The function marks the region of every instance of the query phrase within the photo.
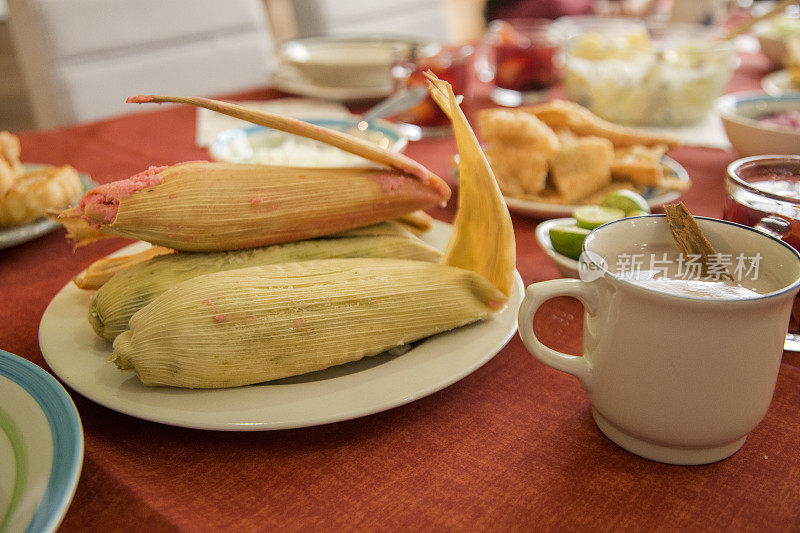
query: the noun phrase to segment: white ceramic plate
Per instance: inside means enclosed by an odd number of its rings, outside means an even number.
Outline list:
[[[259,159],[256,155],[259,150],[268,157],[273,155],[271,164],[280,164],[304,167],[360,166],[372,164],[365,159],[347,154],[348,158],[344,159],[331,154],[344,152],[328,146],[320,146],[320,150],[314,150],[320,143],[287,133],[260,126],[243,127],[224,131],[218,135],[209,149],[213,160],[237,163],[258,163]],[[377,120],[370,123],[366,131],[370,136],[366,138],[393,152],[401,152],[406,147],[408,140],[401,132],[397,125],[387,121]],[[353,128],[355,115],[353,119],[341,118],[302,118],[306,122],[327,128],[345,132]]]
[[[794,93],[800,93],[800,87],[794,85],[791,81],[789,71],[784,69],[770,73],[763,78],[761,82],[762,89],[770,96],[781,96]]]
[[[333,87],[319,85],[305,78],[293,67],[286,65],[279,65],[271,76],[271,84],[276,88],[286,93],[309,97],[345,102],[354,101],[382,99],[388,96],[394,91],[391,84],[385,85],[358,87]]]
[[[112,345],[94,334],[86,317],[92,293],[79,290],[71,282],[57,294],[44,313],[39,330],[39,341],[42,352],[50,368],[77,392],[106,407],[140,418],[172,425],[215,430],[266,430],[305,427],[346,420],[375,413],[407,403],[435,392],[463,378],[487,362],[503,347],[516,331],[516,315],[524,288],[521,278],[516,272],[514,291],[506,309],[489,319],[423,340],[402,356],[380,355],[313,373],[262,384],[229,389],[195,390],[172,388],[150,388],[141,384],[134,374],[121,372],[108,360]],[[452,227],[438,221],[425,240],[443,250]],[[148,246],[138,242],[117,253],[129,253]]]
[[[36,365],[20,357],[0,350],[0,531],[17,531],[48,532],[55,531],[66,513],[77,485],[83,458],[83,434],[79,417],[71,398],[53,377]]]
[[[532,201],[509,197],[505,197],[509,210],[514,213],[542,219],[561,217],[569,217],[579,205],[560,205],[543,202]],[[646,188],[638,192],[647,200],[651,209],[676,200],[681,196],[680,192],[655,188]],[[662,160],[664,164],[673,175],[683,181],[689,181],[689,176],[683,167],[673,159],[665,156]]]
[[[576,224],[575,218],[559,218],[540,222],[537,226],[535,231],[536,239],[540,246],[545,252],[555,263],[563,277],[575,278],[579,278],[579,262],[555,251],[550,240],[549,233],[551,228],[558,226],[570,226]]]
[[[8,248],[34,239],[40,237],[53,231],[62,225],[45,217],[27,224],[6,228],[0,228],[0,249]],[[85,173],[79,173],[79,177],[82,183],[84,192],[98,185]],[[25,170],[34,170],[43,166],[38,164],[23,164]]]

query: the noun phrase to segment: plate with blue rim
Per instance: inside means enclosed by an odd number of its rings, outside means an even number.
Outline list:
[[[58,528],[72,500],[82,468],[84,444],[82,427],[79,415],[69,395],[55,378],[38,366],[16,355],[0,350],[0,531],[52,532]]]
[[[261,126],[250,126],[222,131],[209,148],[212,158],[218,161],[238,163],[279,164],[297,166],[362,166],[369,163],[365,160],[353,155],[340,152],[347,159],[331,161],[331,152],[339,152],[335,148],[288,133]],[[322,127],[352,134],[393,152],[402,152],[409,140],[394,123],[379,119],[370,122],[364,130],[357,126],[357,116],[351,118],[341,117],[315,118],[303,117],[303,121]],[[317,162],[313,161],[314,153],[324,158]]]
[[[0,249],[7,248],[21,244],[40,237],[49,233],[62,226],[59,223],[46,217],[42,217],[38,219],[23,225],[0,228]],[[78,172],[84,193],[98,184],[92,180],[88,174]],[[22,164],[26,172],[47,166],[40,164],[26,164]]]

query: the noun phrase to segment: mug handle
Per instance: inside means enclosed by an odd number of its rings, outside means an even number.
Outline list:
[[[598,297],[597,291],[592,282],[570,279],[556,279],[533,284],[527,287],[525,296],[521,304],[518,315],[518,331],[523,342],[528,351],[544,364],[577,377],[583,386],[588,390],[590,385],[591,366],[586,357],[569,355],[552,349],[544,345],[536,336],[533,330],[533,317],[537,309],[547,300],[561,296],[569,296],[577,298],[584,306],[587,313],[593,316],[596,312]]]

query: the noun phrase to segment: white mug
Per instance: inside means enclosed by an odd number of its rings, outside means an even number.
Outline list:
[[[640,456],[671,464],[702,464],[724,459],[739,450],[749,432],[763,419],[771,401],[783,352],[783,344],[793,298],[800,288],[800,254],[785,243],[743,225],[696,216],[700,228],[718,252],[760,258],[757,264],[768,286],[766,295],[742,299],[711,299],[665,293],[634,283],[608,266],[621,254],[630,253],[638,245],[667,245],[674,242],[663,214],[618,220],[597,228],[585,239],[582,258],[582,280],[557,279],[529,285],[519,311],[519,333],[527,349],[542,363],[576,376],[588,394],[594,419],[601,431],[618,445]],[[571,356],[544,346],[533,332],[532,318],[544,301],[560,296],[573,296],[584,304],[583,356]],[[587,272],[594,273],[592,281],[585,281]]]

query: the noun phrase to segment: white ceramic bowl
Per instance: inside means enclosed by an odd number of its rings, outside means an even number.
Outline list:
[[[734,148],[743,156],[774,154],[800,154],[800,130],[762,124],[757,119],[768,114],[791,110],[800,110],[800,93],[780,96],[771,96],[760,93],[736,93],[723,96],[717,100],[716,107],[720,115],[727,135]]]
[[[219,134],[210,147],[210,152],[213,160],[235,163],[270,164],[304,167],[325,167],[364,166],[365,160],[328,146],[283,132],[259,126],[227,130]],[[362,134],[380,146],[395,152],[401,152],[407,144],[407,139],[395,124],[385,121],[377,120],[370,123],[369,128]],[[345,118],[304,118],[306,122],[343,132],[354,127],[354,122]]]
[[[570,226],[576,223],[575,218],[559,218],[545,221],[538,224],[535,233],[537,241],[546,254],[553,260],[562,276],[570,278],[579,278],[579,262],[561,254],[554,250],[549,236],[550,229],[557,226]]]
[[[791,25],[800,25],[796,16],[785,16],[763,21],[757,24],[753,28],[753,33],[759,41],[761,50],[772,62],[775,66],[779,67],[783,65],[786,57],[787,49],[784,38],[785,36],[781,31],[781,27]],[[787,33],[785,29],[783,33]]]
[[[391,67],[398,51],[409,46],[411,41],[397,38],[377,37],[316,37],[290,41],[283,44],[279,51],[279,57],[283,62],[293,66],[308,80],[320,86],[345,88],[392,87]]]

